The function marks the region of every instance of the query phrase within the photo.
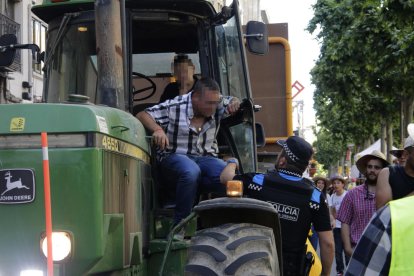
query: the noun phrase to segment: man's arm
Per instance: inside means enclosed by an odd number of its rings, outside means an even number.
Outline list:
[[[223,170],[220,176],[220,181],[222,184],[226,184],[227,182],[228,181],[233,179],[236,174],[237,164],[235,163],[228,163],[226,167]]]
[[[335,228],[336,224],[336,216],[337,216],[335,207],[329,207],[330,215],[331,228]]]
[[[329,207],[330,211],[332,216],[336,219],[337,215],[335,207],[331,207],[333,206]]]
[[[385,168],[380,171],[378,177],[376,191],[376,208],[378,209],[385,205],[385,204],[393,199],[392,196],[392,191],[391,187],[389,183],[389,177],[390,171],[389,173],[389,168]]]
[[[350,230],[350,225],[352,224],[353,220],[354,209],[353,198],[353,192],[349,191],[345,196],[342,201],[341,205],[337,213],[337,219],[342,222],[341,223],[341,237],[343,242],[344,250],[346,255],[351,256],[352,254],[352,250]]]
[[[330,223],[332,229],[335,228],[336,223],[335,218],[336,220],[336,215],[335,208],[333,206],[333,201],[332,196],[334,195],[330,196],[328,194],[327,199],[327,203],[329,211]]]
[[[347,256],[351,256],[353,252],[350,235],[350,226],[346,223],[342,222],[341,227],[341,236],[343,243],[345,253]]]
[[[160,125],[156,123],[154,119],[145,111],[142,111],[137,114],[137,117],[144,126],[146,128],[152,133],[153,140],[152,140],[154,144],[160,147],[160,149],[164,149],[165,147],[169,145],[169,141],[164,131]]]
[[[332,231],[322,231],[318,232],[319,239],[320,251],[322,267],[322,271],[321,275],[330,275],[331,269],[332,264],[334,256],[334,242],[333,235]]]

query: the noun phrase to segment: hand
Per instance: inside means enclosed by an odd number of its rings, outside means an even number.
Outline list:
[[[152,143],[157,146],[162,150],[163,150],[169,145],[169,141],[167,136],[162,128],[159,128],[155,130],[152,135]]]
[[[234,96],[230,102],[227,107],[227,111],[229,114],[233,114],[239,110],[240,106],[240,102],[237,97],[236,99]]]
[[[330,216],[330,220],[331,228],[334,229],[336,225],[336,220],[335,219],[331,214]]]

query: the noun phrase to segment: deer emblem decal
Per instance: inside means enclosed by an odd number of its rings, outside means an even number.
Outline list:
[[[7,189],[1,194],[2,196],[6,193],[14,189],[20,189],[24,188],[26,189],[30,189],[30,188],[22,184],[21,177],[19,180],[15,181],[12,182],[11,179],[12,177],[10,171],[8,171],[7,173],[6,171],[5,177],[6,181],[6,185]]]

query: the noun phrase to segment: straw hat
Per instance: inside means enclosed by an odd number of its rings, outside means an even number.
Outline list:
[[[327,177],[321,176],[316,176],[312,179],[315,184],[318,183],[316,182],[320,180],[324,181],[325,185],[328,186],[329,186],[330,182],[329,184],[329,179],[325,178]]]
[[[358,169],[361,173],[365,173],[367,164],[371,159],[378,159],[382,161],[383,165],[383,167],[385,167],[389,165],[389,163],[386,159],[385,155],[381,152],[377,150],[374,150],[371,154],[367,154],[361,157],[357,160],[356,165]]]
[[[345,185],[347,184],[345,179],[341,176],[340,175],[336,175],[332,177],[331,177],[330,181],[333,183],[335,180],[339,180],[340,181]]]

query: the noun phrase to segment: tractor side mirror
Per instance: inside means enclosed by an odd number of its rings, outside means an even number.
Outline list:
[[[17,44],[17,37],[13,34],[5,34],[0,37],[0,67],[6,67],[12,64],[15,57],[16,49],[28,49],[32,51],[32,56],[36,63],[39,63],[41,55],[39,55],[41,49],[35,44]]]
[[[267,28],[265,24],[263,22],[253,21],[249,21],[247,24],[246,29],[246,33],[244,36],[246,39],[247,44],[247,48],[251,53],[259,55],[264,55],[269,51],[268,34]]]
[[[9,45],[15,45],[17,42],[17,37],[13,34],[5,34],[0,37],[0,67],[6,67],[10,66],[13,62],[15,57],[16,52],[16,48],[10,48]]]

